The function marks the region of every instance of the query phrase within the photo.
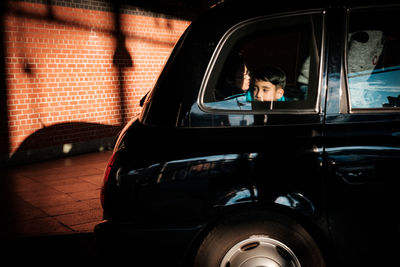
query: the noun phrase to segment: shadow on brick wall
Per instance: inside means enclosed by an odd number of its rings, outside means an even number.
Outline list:
[[[10,166],[57,158],[91,152],[97,151],[112,150],[114,146],[117,136],[121,129],[121,126],[113,126],[94,123],[75,122],[69,123],[62,123],[43,128],[37,131],[24,140],[23,142],[13,154],[8,162]]]
[[[1,90],[0,115],[1,132],[0,141],[0,165],[11,165],[42,160],[57,157],[110,148],[118,131],[129,121],[130,117],[128,111],[126,80],[125,74],[128,67],[131,72],[134,67],[134,60],[126,45],[126,39],[134,39],[140,42],[156,43],[163,46],[173,46],[172,42],[157,40],[150,36],[141,37],[131,33],[125,33],[122,28],[121,21],[121,14],[125,13],[126,6],[136,2],[123,0],[109,1],[105,0],[100,2],[108,3],[106,11],[112,12],[114,28],[110,29],[97,28],[91,25],[58,16],[54,7],[61,1],[53,0],[40,0],[37,2],[45,5],[45,12],[31,12],[6,1],[2,3],[3,19],[6,13],[17,18],[49,22],[55,25],[63,25],[89,32],[93,31],[103,34],[112,36],[115,40],[115,46],[112,60],[113,66],[117,71],[119,114],[120,126],[112,126],[93,123],[65,122],[50,126],[46,126],[41,117],[37,103],[29,99],[27,103],[29,108],[33,109],[32,116],[37,116],[42,128],[26,138],[12,154],[11,159],[8,154],[11,149],[11,141],[7,105],[7,89],[5,70],[1,72],[1,81],[4,85]],[[27,48],[24,45],[18,48],[23,58],[23,70],[31,85],[32,96],[39,87],[35,79],[37,74],[35,67],[31,62]],[[1,51],[3,55],[5,50],[5,44],[4,38],[0,39],[2,47]],[[20,35],[15,38],[22,40],[22,28],[17,30]],[[5,56],[1,59],[2,68],[5,69]],[[1,34],[5,35],[3,22],[1,28]],[[173,25],[166,25],[171,31]]]
[[[124,79],[124,69],[134,67],[133,60],[126,46],[126,36],[122,30],[121,23],[121,5],[120,1],[114,1],[113,4],[114,24],[115,26],[114,36],[116,40],[116,46],[115,51],[113,57],[113,65],[117,68],[118,72],[118,85],[120,102],[121,108],[120,110],[121,124],[125,125],[127,121],[126,108],[125,90]]]
[[[10,148],[9,139],[8,113],[7,101],[8,97],[6,79],[6,67],[5,56],[6,52],[5,41],[5,37],[4,24],[0,22],[0,166],[1,168],[1,163],[7,156]],[[6,3],[3,0],[0,4],[0,18],[2,22],[4,20],[5,10]]]

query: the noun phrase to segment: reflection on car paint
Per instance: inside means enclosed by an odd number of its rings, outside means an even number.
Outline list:
[[[215,155],[178,160],[174,160],[163,163],[154,164],[148,167],[132,170],[127,173],[127,176],[135,179],[137,184],[144,185],[148,185],[149,182],[157,184],[178,181],[182,181],[191,178],[202,176],[210,175],[214,173],[217,174],[221,174],[228,171],[232,172],[233,170],[226,168],[228,163],[234,163],[237,159],[252,161],[258,157],[259,153],[246,153],[244,154],[233,154]],[[119,175],[120,171],[117,172]]]
[[[215,205],[214,204],[215,207],[220,206],[229,206],[237,204],[250,203],[258,202],[258,191],[256,187],[252,186],[250,187],[234,189],[226,193],[220,201]]]
[[[301,193],[287,193],[289,194],[279,196],[276,198],[274,202],[281,205],[286,206],[290,208],[298,210],[304,214],[306,215],[310,215],[314,214],[315,210],[315,208],[311,201]]]
[[[385,151],[385,152],[381,154],[387,154],[388,151],[400,151],[400,148],[398,147],[377,146],[342,146],[338,147],[326,148],[326,152],[332,153],[333,156],[335,152],[337,152],[341,154],[345,152],[351,154],[352,154],[358,151]]]

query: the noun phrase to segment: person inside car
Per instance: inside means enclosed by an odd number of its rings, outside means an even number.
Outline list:
[[[250,78],[249,71],[245,63],[241,57],[240,53],[234,52],[228,59],[226,63],[222,72],[221,78],[219,81],[215,95],[216,100],[225,100],[241,94],[246,93],[249,88],[250,82]]]
[[[284,96],[284,91],[286,84],[286,75],[280,68],[267,66],[260,68],[256,69],[252,72],[251,85],[252,85],[251,90],[253,93],[253,101],[276,101],[280,102],[289,100]]]

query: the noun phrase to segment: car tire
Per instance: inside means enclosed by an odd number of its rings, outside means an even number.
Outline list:
[[[255,212],[246,212],[224,220],[211,230],[201,243],[194,261],[194,267],[201,267],[208,266],[233,267],[240,266],[244,267],[251,266],[261,266],[274,267],[278,266],[313,267],[324,267],[325,265],[323,257],[317,245],[309,233],[299,224],[287,217],[273,213]]]

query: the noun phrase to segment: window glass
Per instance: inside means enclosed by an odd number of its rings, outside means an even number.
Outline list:
[[[288,16],[277,19],[266,19],[244,23],[233,28],[221,42],[215,63],[212,68],[201,102],[203,109],[250,112],[258,110],[264,111],[273,110],[308,109],[315,110],[318,84],[318,72],[321,38],[321,14],[305,15]]]
[[[400,29],[398,26],[398,10],[393,9],[387,10],[379,10],[375,9],[361,12],[353,12],[349,14],[349,18],[347,42],[347,69],[348,83],[350,94],[350,103],[352,109],[364,109],[389,108],[400,107]]]

